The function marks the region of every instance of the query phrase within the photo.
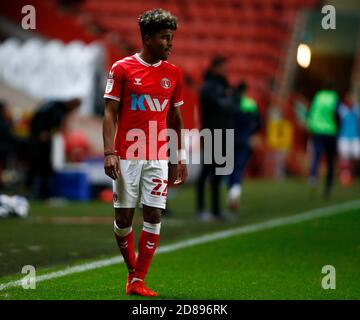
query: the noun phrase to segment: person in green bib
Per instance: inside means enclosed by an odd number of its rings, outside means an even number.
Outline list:
[[[339,97],[336,91],[330,85],[325,88],[317,92],[314,97],[310,108],[307,121],[308,129],[311,135],[312,147],[312,158],[310,172],[309,183],[311,187],[315,187],[317,183],[317,179],[318,171],[322,155],[326,155],[327,172],[325,184],[324,196],[326,197],[330,196],[333,186],[337,146],[337,136],[339,125],[339,114],[338,110],[339,102]]]
[[[228,203],[230,211],[236,212],[239,207],[242,190],[243,179],[247,164],[250,160],[253,148],[253,141],[252,137],[257,133],[258,133],[261,127],[260,115],[255,100],[247,95],[247,85],[245,82],[241,82],[237,87],[237,92],[238,110],[234,112],[232,117],[234,132],[234,169],[228,180]]]

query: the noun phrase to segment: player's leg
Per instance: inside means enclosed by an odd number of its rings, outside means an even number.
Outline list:
[[[197,193],[196,198],[197,218],[201,221],[206,222],[211,220],[212,218],[210,214],[210,213],[205,211],[205,190],[206,180],[210,174],[211,172],[211,164],[202,164],[201,170],[196,186]]]
[[[336,159],[336,137],[334,136],[328,136],[325,144],[325,148],[327,159],[327,172],[325,188],[324,197],[329,197],[331,193],[333,185],[335,169]]]
[[[135,271],[136,263],[136,259],[134,239],[134,232],[132,228],[132,223],[134,212],[134,208],[115,208],[115,212],[114,231],[115,239],[119,249],[123,257],[128,270],[128,275],[125,289],[128,294],[129,287]]]
[[[115,208],[115,212],[114,231],[116,242],[122,254],[129,273],[131,276],[134,273],[136,264],[136,259],[134,241],[134,232],[132,228],[132,222],[135,208]]]
[[[160,236],[161,222],[161,215],[162,209],[143,205],[143,215],[144,219],[143,228],[140,234],[139,242],[138,247],[138,257],[135,271],[133,281],[139,280],[144,281],[151,263],[154,254],[158,244]]]
[[[235,146],[234,159],[234,169],[232,173],[230,174],[228,182],[228,193],[227,198],[228,204],[230,211],[234,212],[238,209],[239,201],[238,201],[240,197],[241,193],[240,177],[241,175],[240,162],[239,164],[240,157],[239,152],[240,154],[239,146]]]
[[[159,241],[161,225],[161,215],[162,211],[166,206],[167,188],[168,168],[168,164],[166,160],[150,160],[142,167],[141,182],[141,201],[143,208],[143,218],[144,216],[143,229],[140,235],[138,246],[138,256],[134,276],[132,280],[132,284],[129,290],[131,294],[135,294],[145,296],[155,296],[158,294],[147,288],[144,283],[144,280],[146,276]]]
[[[211,200],[212,212],[213,216],[217,219],[221,219],[224,218],[221,211],[220,206],[220,186],[222,178],[222,176],[216,174],[216,167],[214,164],[211,177],[211,188],[212,196]]]
[[[239,206],[240,199],[242,192],[242,182],[248,160],[250,159],[251,151],[250,147],[245,146],[241,147],[238,147],[235,152],[234,161],[234,172],[230,175],[229,184],[228,198],[229,206],[230,210],[234,212],[238,210]]]
[[[137,204],[139,193],[139,184],[141,172],[141,164],[135,161],[125,160],[119,160],[120,168],[120,177],[115,181],[113,181],[113,203],[115,211],[114,231],[116,242],[125,261],[128,271],[128,279],[126,289],[128,292],[128,286],[132,278],[136,265],[136,260],[134,240],[134,232],[132,228],[132,222],[135,208]]]
[[[207,165],[203,164],[202,163],[200,174],[197,183],[197,211],[199,212],[204,210],[204,193],[205,183],[207,176]]]
[[[149,269],[151,262],[159,241],[161,224],[161,215],[162,209],[143,205],[144,221],[143,226],[143,230],[141,231],[138,246],[138,258],[137,258],[135,271],[128,289],[126,293],[143,296],[154,297],[158,295],[156,292],[150,289],[145,285],[144,281]]]
[[[317,177],[318,169],[320,164],[321,156],[323,148],[323,143],[322,139],[323,137],[319,135],[313,135],[312,140],[312,154],[311,167],[310,172],[309,183],[311,187],[315,187],[317,182]]]

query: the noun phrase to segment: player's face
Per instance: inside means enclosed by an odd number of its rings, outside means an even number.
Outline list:
[[[173,31],[169,29],[163,29],[156,33],[150,37],[149,36],[148,46],[149,50],[153,56],[154,58],[162,60],[167,60],[169,55],[170,55],[172,47],[172,43],[174,35],[173,36]]]

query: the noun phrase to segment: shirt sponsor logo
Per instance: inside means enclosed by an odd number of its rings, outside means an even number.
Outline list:
[[[145,111],[148,110],[158,112],[163,112],[166,107],[169,101],[169,99],[164,99],[164,100],[160,102],[161,101],[157,98],[153,98],[149,95],[148,94],[142,95],[131,94],[131,110],[136,111],[137,109],[141,111]],[[145,104],[146,101],[146,106]]]

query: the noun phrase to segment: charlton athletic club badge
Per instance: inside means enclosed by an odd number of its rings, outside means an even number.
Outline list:
[[[163,78],[161,81],[161,86],[165,89],[169,89],[171,87],[171,83],[169,79],[167,78]]]

